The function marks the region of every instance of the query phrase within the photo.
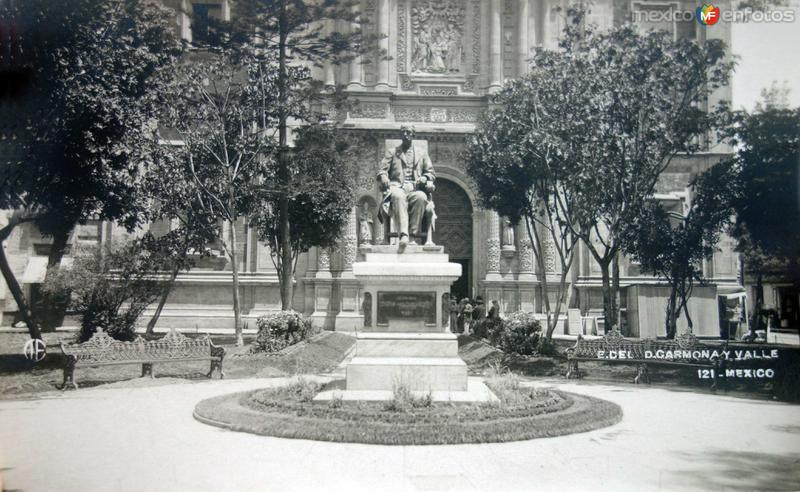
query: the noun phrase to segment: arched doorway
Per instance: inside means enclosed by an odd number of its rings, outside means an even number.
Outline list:
[[[462,276],[451,286],[451,294],[459,300],[470,295],[472,258],[473,254],[472,236],[473,238],[472,216],[473,212],[470,200],[465,191],[456,183],[443,178],[437,178],[434,199],[437,217],[434,238],[436,244],[444,246],[444,252],[448,254],[451,262],[462,264]]]

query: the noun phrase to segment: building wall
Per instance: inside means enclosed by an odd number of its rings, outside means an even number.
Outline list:
[[[382,153],[393,145],[401,124],[414,123],[420,145],[426,145],[439,178],[455,183],[469,197],[472,235],[469,294],[499,301],[504,313],[520,309],[541,312],[543,304],[540,282],[544,275],[553,284],[558,281],[559,266],[551,248],[545,248],[545,272],[540,270],[523,226],[513,230],[513,244],[507,244],[503,218],[479,206],[476,190],[466,174],[460,154],[481,113],[489,107],[491,94],[497,91],[505,79],[526,73],[529,54],[536,47],[556,48],[567,2],[556,0],[362,0],[359,7],[366,21],[365,32],[385,34],[375,47],[387,51],[389,59],[370,54],[341,66],[326,65],[314,68],[314,75],[329,85],[343,85],[357,106],[334,115],[346,131],[368,133],[376,138],[375,148],[363,157],[350,224],[339,247],[331,251],[313,250],[301,256],[296,273],[294,307],[328,329],[357,329],[362,296],[351,265],[360,258],[358,222],[363,201],[381,202],[375,179]],[[230,266],[223,258],[180,275],[159,325],[185,328],[232,327]],[[242,280],[243,315],[246,323],[263,313],[280,309],[278,280],[267,249],[242,222],[239,227]],[[641,276],[637,265],[623,258],[621,262],[622,287],[628,287],[627,307],[632,332],[650,336],[663,333],[664,287],[657,286],[655,280]],[[692,305],[696,333],[713,335],[717,330],[716,292],[737,290],[735,259],[729,240],[705,267],[712,285],[697,289]],[[729,149],[712,146],[707,154],[673,161],[658,183],[657,194],[679,206],[690,178],[724,157]],[[600,271],[583,246],[569,279],[577,289],[573,304],[586,316],[601,313]],[[592,5],[589,20],[605,28],[628,21],[637,9],[663,8],[664,3],[602,0]],[[730,40],[730,31],[720,25],[707,31],[695,23],[658,26],[671,30],[677,36],[703,40],[707,35]],[[17,271],[23,272],[30,240],[22,237],[9,243]],[[190,18],[183,13],[176,13],[176,31],[191,41]],[[191,12],[192,0],[165,0],[171,5]],[[696,5],[682,0],[668,7],[693,11]],[[724,88],[714,95],[714,100],[730,98],[730,88]],[[217,11],[224,17],[230,16],[230,7],[225,0]],[[338,24],[325,27],[347,31],[351,26]],[[443,47],[459,56],[441,56]],[[424,45],[428,36],[434,44]]]

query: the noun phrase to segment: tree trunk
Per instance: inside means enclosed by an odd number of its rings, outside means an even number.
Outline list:
[[[5,252],[5,245],[0,240],[0,270],[18,307],[20,315],[27,325],[31,338],[38,339],[42,338],[40,329],[30,309],[30,307],[20,286],[9,265]]]
[[[601,270],[604,316],[605,320],[604,327],[605,334],[613,329],[616,325],[616,309],[614,305],[614,298],[611,285],[611,278],[609,270],[610,264],[610,260],[607,260],[599,264]]]
[[[31,307],[33,315],[41,324],[41,328],[46,331],[52,330],[62,324],[69,302],[69,293],[54,294],[40,296],[40,301],[34,303]],[[53,233],[53,242],[48,257],[47,269],[43,283],[47,284],[51,280],[54,270],[60,266],[62,258],[65,255],[70,235],[74,227],[74,223],[71,223],[64,228]]]
[[[238,261],[236,252],[237,244],[235,226],[235,221],[230,221],[230,238],[229,255],[232,265],[233,287],[233,302],[236,344],[239,348],[244,345],[243,338],[240,311],[239,288],[239,280]]]
[[[614,313],[615,325],[618,325],[619,330],[622,331],[620,312],[621,301],[620,288],[619,254],[614,254],[612,261],[612,287],[614,306]]]
[[[677,311],[676,307],[677,297],[677,291],[676,287],[673,283],[670,287],[670,295],[667,302],[666,312],[665,327],[666,335],[667,339],[674,339],[677,329]]]
[[[287,119],[286,111],[283,103],[286,99],[288,90],[287,86],[287,56],[288,20],[286,10],[286,0],[280,0],[279,29],[279,101],[281,105],[279,109],[279,161],[278,178],[281,189],[279,193],[279,221],[281,252],[281,298],[282,310],[288,310],[292,308],[293,287],[292,280],[293,276],[292,267],[291,240],[290,232],[288,187],[290,175],[288,168],[287,155],[288,138]]]
[[[684,299],[683,302],[683,308],[684,314],[686,318],[688,326],[688,331],[693,334],[693,322],[690,316],[688,309],[688,299]]]
[[[145,335],[149,337],[153,334],[155,325],[156,325],[169,295],[174,286],[176,278],[180,270],[178,265],[176,264],[171,273],[167,286],[165,286],[164,291],[160,297],[159,302],[153,315],[147,325]]]
[[[571,297],[571,292],[568,292],[566,285],[566,279],[568,275],[567,269],[562,264],[562,272],[559,281],[558,296],[555,308],[553,314],[553,320],[550,319],[550,315],[548,312],[548,324],[546,337],[549,341],[558,325],[558,321],[560,314],[562,305],[569,302],[569,297]]]

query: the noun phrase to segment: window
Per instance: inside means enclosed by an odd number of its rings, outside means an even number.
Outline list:
[[[210,38],[210,34],[214,21],[222,18],[222,5],[218,3],[192,3],[192,22],[191,24],[192,38],[193,43],[207,43]]]

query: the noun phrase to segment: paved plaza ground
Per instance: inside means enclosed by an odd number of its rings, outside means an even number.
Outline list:
[[[570,436],[500,444],[437,446],[380,446],[277,439],[233,432],[201,424],[191,417],[196,402],[215,395],[283,384],[286,378],[224,381],[178,382],[164,380],[162,385],[139,387],[101,387],[63,393],[44,393],[35,398],[0,401],[0,465],[7,490],[44,491],[79,491],[394,490],[692,490],[800,490],[800,407],[789,404],[652,387],[590,384],[548,380],[534,383],[607,399],[621,405],[625,413],[621,423],[601,430]]]

